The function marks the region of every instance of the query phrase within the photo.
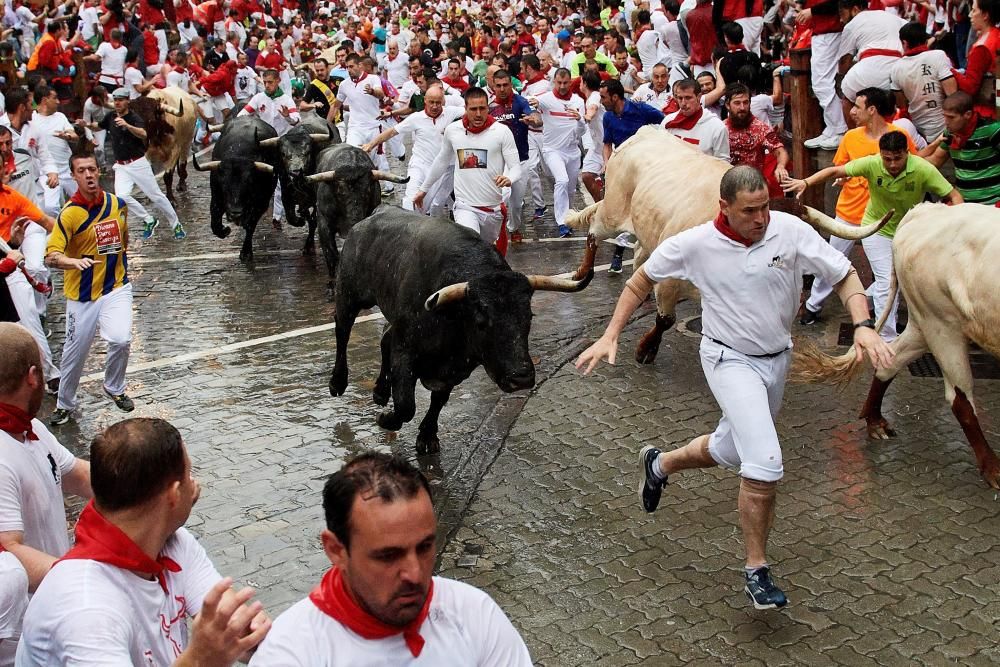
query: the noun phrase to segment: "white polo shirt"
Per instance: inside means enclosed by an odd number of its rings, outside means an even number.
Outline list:
[[[439,153],[443,134],[449,124],[462,117],[465,109],[455,106],[444,106],[441,114],[436,118],[430,118],[424,110],[408,115],[394,127],[399,134],[413,134],[412,157],[410,162],[429,167],[432,164]]]
[[[631,99],[636,102],[640,102],[645,103],[659,110],[663,108],[672,98],[669,85],[662,91],[658,93],[652,89],[652,82],[647,82],[636,88]]]
[[[22,443],[0,430],[0,532],[18,531],[24,534],[24,544],[53,556],[60,557],[68,551],[70,544],[63,496],[62,477],[73,470],[76,460],[72,453],[62,446],[39,420],[33,419],[31,427],[39,439]]]
[[[674,127],[666,130],[687,142],[692,144],[706,154],[730,162],[730,154],[729,133],[724,122],[706,108],[697,122],[689,131]],[[666,128],[667,123],[676,118],[680,111],[667,115],[661,123],[661,127]]]
[[[170,666],[189,642],[187,619],[199,613],[205,595],[221,578],[202,547],[186,529],[181,528],[170,539],[161,553],[177,562],[182,568],[179,572],[165,572],[166,594],[156,579],[148,580],[118,567],[87,559],[59,561],[48,573],[33,596],[24,617],[23,630],[16,661],[17,667],[46,667],[54,664],[97,667]]]
[[[253,113],[273,127],[279,136],[283,136],[292,127],[299,122],[300,114],[292,97],[286,93],[276,98],[269,97],[266,92],[262,91],[257,93],[249,100],[238,115],[242,116]],[[279,111],[284,107],[289,113],[288,119]]]
[[[571,94],[570,99],[564,100],[557,97],[553,90],[537,96],[538,108],[541,113],[543,122],[542,131],[543,145],[545,149],[568,153],[578,153],[577,142],[584,130],[585,123],[583,119],[585,111],[585,103],[579,95]],[[576,112],[577,117],[573,116],[572,112]]]
[[[356,83],[349,77],[341,82],[338,88],[337,98],[349,108],[350,114],[349,124],[359,129],[366,130],[377,129],[380,123],[377,118],[382,104],[378,98],[365,92],[365,87],[369,86],[374,90],[381,90],[381,81],[379,77],[372,74],[366,74]]]
[[[755,355],[776,353],[789,347],[791,325],[799,306],[803,275],[812,274],[834,284],[839,283],[851,269],[850,261],[831,246],[808,224],[789,214],[773,211],[764,238],[748,247],[723,235],[711,221],[668,238],[655,249],[642,267],[650,279],[657,282],[671,278],[691,281],[702,293],[702,330],[705,336],[718,340],[745,354]]]
[[[384,639],[370,640],[362,638],[319,609],[307,598],[297,603],[280,615],[250,662],[250,667],[353,667],[377,665],[408,665],[417,663],[435,667],[527,667],[533,664],[523,640],[498,605],[485,593],[464,583],[434,576],[434,590],[428,616],[420,628],[420,634],[425,642],[418,659],[413,658],[401,634]]]
[[[16,556],[9,552],[0,552],[0,639],[5,644],[18,635],[21,621],[28,603],[28,577],[26,571]]]

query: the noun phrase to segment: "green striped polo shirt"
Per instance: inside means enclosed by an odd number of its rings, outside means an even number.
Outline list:
[[[958,149],[950,147],[950,136],[946,133],[947,142],[943,144],[948,151],[954,163],[957,188],[966,202],[994,204],[1000,201],[1000,121],[980,118],[970,138]]]

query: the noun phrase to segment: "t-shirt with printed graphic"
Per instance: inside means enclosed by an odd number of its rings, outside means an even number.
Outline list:
[[[127,246],[128,242],[127,209],[124,200],[113,194],[102,191],[95,203],[83,204],[79,194],[64,206],[57,219],[57,223],[49,237],[46,253],[60,252],[72,259],[91,258],[95,263],[85,270],[67,269],[64,273],[64,292],[67,299],[83,302],[94,301],[129,282],[127,271]]]

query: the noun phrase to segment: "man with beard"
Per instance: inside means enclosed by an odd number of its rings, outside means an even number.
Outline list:
[[[326,527],[321,534],[323,548],[332,565],[310,594],[276,619],[274,626],[250,663],[251,667],[278,665],[327,665],[331,667],[379,664],[409,665],[419,658],[420,664],[513,667],[532,664],[526,645],[498,605],[486,594],[466,584],[433,575],[437,526],[428,481],[407,461],[381,453],[365,453],[351,461],[329,478],[322,493]]]
[[[773,195],[780,193],[780,183],[788,177],[787,166],[789,156],[776,132],[775,128],[753,116],[750,109],[750,89],[742,83],[731,83],[726,88],[726,105],[729,115],[725,123],[729,136],[731,161],[733,165],[749,165],[762,172],[767,180]],[[769,154],[776,158],[776,166],[771,171],[765,168]]]
[[[312,63],[315,74],[315,78],[310,83],[298,107],[300,111],[315,110],[318,115],[329,120],[334,123],[334,117],[331,113],[336,99],[337,84],[332,83],[329,79],[329,62],[323,58],[317,58]]]

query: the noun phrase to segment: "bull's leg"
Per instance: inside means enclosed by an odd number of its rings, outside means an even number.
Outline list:
[[[432,391],[430,406],[420,425],[416,442],[416,451],[418,455],[437,453],[440,449],[440,442],[438,438],[438,421],[440,413],[450,396],[451,389],[438,391]]]
[[[353,326],[360,309],[343,296],[338,299],[335,317],[336,354],[335,365],[330,378],[329,389],[332,396],[341,396],[345,392],[348,382],[347,349]]]
[[[657,313],[654,325],[641,339],[636,349],[635,358],[639,363],[648,364],[654,361],[658,352],[664,332],[676,323],[675,309],[682,285],[680,281],[669,279],[656,285],[654,292],[657,303]]]
[[[253,262],[253,237],[259,216],[251,216],[243,221],[244,233],[244,238],[241,250],[240,257],[241,262]]]
[[[873,378],[871,386],[860,416],[866,420],[868,437],[875,439],[887,439],[897,434],[882,414],[882,401],[889,385],[899,371],[926,351],[927,347],[922,333],[917,323],[912,320],[905,330],[891,345],[895,353],[894,361],[889,368],[879,370]]]
[[[580,265],[573,276],[572,280],[582,280],[588,273],[594,269],[596,255],[598,244],[596,237],[592,234],[588,234],[585,251]]]
[[[166,169],[163,174],[163,178],[166,196],[171,205],[176,207],[176,201],[174,197],[173,184],[173,178],[174,166],[169,169]]]
[[[393,408],[385,410],[378,415],[377,422],[381,428],[392,431],[399,430],[403,424],[412,420],[415,414],[415,392],[416,377],[412,364],[412,353],[406,345],[405,336],[399,331],[395,331],[391,341],[391,371]]]
[[[315,254],[315,238],[317,226],[315,211],[308,214],[308,235],[303,250],[303,255],[310,256]]]
[[[210,207],[210,214],[211,228],[214,235],[223,239],[227,237],[231,232],[231,228],[227,225],[223,225],[223,219],[225,215],[225,204],[224,193],[221,192],[221,188],[217,188],[213,186]]]
[[[380,344],[381,352],[381,368],[373,390],[373,402],[383,407],[387,405],[391,395],[391,325],[383,333]]]
[[[177,193],[187,192],[186,182],[188,174],[187,169],[187,156],[182,156],[178,161],[176,166],[179,177],[177,188]]]
[[[320,241],[328,271],[329,277],[329,285],[332,286],[336,276],[336,271],[339,258],[339,252],[336,245],[336,236],[331,227],[328,220],[324,216],[318,220],[318,229]]]

